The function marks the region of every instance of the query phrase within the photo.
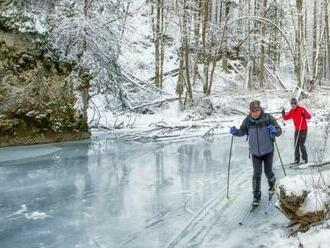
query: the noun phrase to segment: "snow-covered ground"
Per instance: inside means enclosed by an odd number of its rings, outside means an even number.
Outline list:
[[[299,241],[307,247],[320,247],[313,237],[319,237],[322,245],[329,241],[329,231],[316,228],[297,237],[287,237],[287,219],[272,205],[267,207],[266,181],[263,175],[263,190],[262,207],[241,226],[238,225],[250,207],[252,198],[251,189],[252,166],[248,157],[247,144],[244,138],[235,138],[234,143],[230,182],[230,199],[226,198],[227,169],[230,135],[219,135],[212,142],[201,139],[153,143],[114,142],[112,138],[106,139],[107,133],[99,133],[90,141],[86,141],[29,147],[4,148],[0,149],[1,162],[0,167],[0,179],[2,183],[0,190],[0,243],[2,248],[14,248],[33,247],[199,247],[250,247],[298,247]],[[284,161],[289,163],[292,159],[292,130],[288,129],[277,141]],[[307,144],[311,159],[315,159],[313,148],[322,145],[322,133],[316,127],[312,127]],[[276,155],[275,160],[275,169],[278,180],[284,176]],[[296,175],[297,171],[287,169],[288,175]],[[10,156],[15,153],[16,158]]]

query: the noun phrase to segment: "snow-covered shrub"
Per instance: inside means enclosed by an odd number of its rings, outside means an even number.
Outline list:
[[[123,4],[117,1],[91,0],[86,1],[74,0],[62,0],[54,4],[54,9],[48,18],[48,32],[47,39],[48,48],[52,57],[75,64],[77,69],[82,67],[87,70],[92,77],[91,85],[92,87],[91,94],[103,93],[110,94],[119,95],[123,92],[121,76],[121,70],[117,62],[120,50],[121,40],[120,42],[122,24],[124,17],[123,8]],[[80,87],[78,79],[74,86],[76,90]],[[77,95],[78,100],[76,106],[81,107],[79,100],[81,96]]]

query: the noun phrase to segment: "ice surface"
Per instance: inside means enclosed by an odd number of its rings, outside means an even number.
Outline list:
[[[266,216],[262,209],[254,215],[245,226],[239,228],[238,223],[250,207],[252,197],[251,188],[252,167],[248,155],[246,138],[235,138],[234,143],[230,182],[230,200],[226,199],[227,168],[230,137],[226,135],[216,137],[213,142],[207,142],[201,139],[162,143],[117,143],[99,134],[99,138],[94,138],[90,141],[64,143],[49,145],[0,149],[0,236],[0,248],[8,248],[39,247],[59,247],[63,248],[86,247],[220,247],[255,247],[284,242],[282,237],[286,220],[274,207]],[[292,155],[292,129],[277,140],[285,162],[291,161]],[[311,145],[317,145],[322,142],[321,138],[308,139],[308,146],[311,154]],[[284,176],[275,155],[275,171],[278,178]],[[266,181],[263,175],[263,208],[266,203]],[[297,247],[295,241],[288,240],[289,247]],[[287,171],[292,174],[297,171]]]
[[[48,155],[52,153],[58,152],[61,148],[54,145],[38,145],[34,146],[28,146],[14,147],[2,148],[1,150],[0,163],[13,160],[17,160],[30,158],[34,158],[40,156]]]

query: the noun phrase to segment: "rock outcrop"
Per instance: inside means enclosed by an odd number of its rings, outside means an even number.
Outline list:
[[[16,29],[10,29],[4,26],[0,24],[0,146],[43,143],[71,140],[86,138],[90,136],[87,120],[87,112],[89,83],[91,79],[88,73],[72,64],[65,62],[57,61],[46,55],[42,45],[42,39],[41,34],[29,32],[21,32]]]

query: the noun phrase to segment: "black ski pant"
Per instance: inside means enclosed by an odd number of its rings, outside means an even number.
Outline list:
[[[272,152],[270,153],[269,153],[259,157],[259,156],[252,155],[253,169],[254,169],[253,174],[252,184],[253,188],[253,193],[256,197],[256,195],[260,195],[261,181],[262,169],[262,165],[264,162],[264,169],[268,182],[269,186],[275,183],[276,179],[275,175],[273,171],[273,161],[274,153]]]
[[[294,154],[296,163],[297,162],[300,162],[300,150],[302,154],[302,158],[304,161],[308,161],[308,157],[305,145],[305,143],[307,136],[307,130],[300,131],[300,132],[296,130],[294,136],[294,142],[295,140],[294,146],[295,150]]]

